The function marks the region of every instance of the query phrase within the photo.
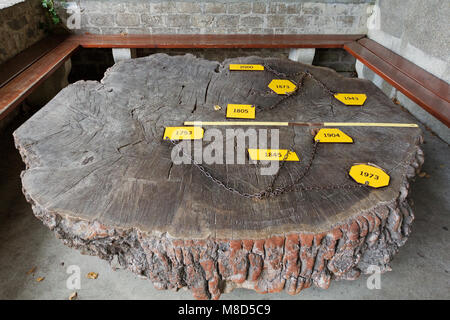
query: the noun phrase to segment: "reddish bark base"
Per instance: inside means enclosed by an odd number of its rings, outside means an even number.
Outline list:
[[[96,255],[111,262],[116,256],[121,266],[150,279],[157,289],[178,289],[184,287],[191,289],[195,299],[218,299],[223,292],[235,287],[242,287],[253,289],[259,293],[268,293],[279,292],[284,289],[290,294],[296,294],[312,285],[325,289],[328,288],[332,279],[354,280],[371,265],[379,266],[381,272],[390,271],[389,262],[401,246],[406,242],[414,216],[405,198],[407,191],[394,203],[381,206],[327,232],[315,234],[307,233],[296,233],[259,240],[184,240],[170,239],[165,233],[159,237],[151,236],[134,229],[127,230],[110,228],[99,223],[72,219],[58,214],[45,212],[28,197],[38,218],[61,238],[66,245],[79,249],[84,254]]]

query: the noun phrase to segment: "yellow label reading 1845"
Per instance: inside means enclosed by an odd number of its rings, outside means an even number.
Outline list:
[[[201,139],[203,138],[204,130],[203,128],[195,126],[196,127],[166,127],[165,129],[164,136],[164,140],[190,140]]]
[[[321,143],[353,143],[353,139],[349,136],[340,130],[339,129],[331,128],[326,128],[324,129],[320,129],[318,133],[316,135],[314,139],[315,141],[319,141]]]
[[[262,71],[264,70],[264,66],[263,65],[255,64],[230,64],[229,66],[229,70],[233,70],[250,71]]]
[[[276,161],[299,161],[299,158],[295,152],[289,150],[289,154],[286,158],[287,149],[248,149],[249,155],[251,160],[255,160]]]
[[[227,115],[226,113],[227,118],[239,118],[254,119],[255,117],[255,107],[252,105],[232,104],[228,104],[227,109]]]
[[[288,94],[294,92],[297,88],[295,84],[288,80],[277,79],[273,79],[269,84],[268,87],[278,94],[283,95]]]
[[[361,184],[367,184],[372,187],[377,188],[383,187],[389,185],[390,177],[384,170],[374,165],[370,164],[356,164],[351,167],[349,174],[355,181]]]
[[[340,101],[346,105],[363,105],[367,97],[365,94],[342,93],[341,93],[338,93],[334,95],[335,98]]]

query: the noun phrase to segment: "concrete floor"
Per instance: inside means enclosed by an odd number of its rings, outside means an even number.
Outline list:
[[[127,270],[113,271],[107,262],[95,257],[81,255],[78,251],[64,246],[33,214],[22,193],[19,175],[23,167],[19,154],[14,148],[11,134],[12,130],[7,130],[0,138],[0,295],[0,299],[67,299],[74,290],[67,289],[66,282],[69,276],[66,272],[68,265],[78,265],[81,270],[81,289],[77,290],[79,299],[192,299],[191,292],[183,290],[177,292],[156,290],[148,280],[139,278]],[[222,299],[237,299],[241,300],[254,299],[450,299],[450,183],[450,150],[448,145],[424,129],[426,143],[423,146],[426,158],[423,170],[431,176],[427,178],[418,178],[412,185],[411,199],[414,205],[416,217],[411,237],[392,262],[392,272],[381,275],[381,289],[369,290],[366,285],[368,276],[361,276],[358,280],[333,282],[328,290],[309,288],[295,297],[284,293],[262,295],[245,289],[237,289],[231,293],[222,295]],[[97,272],[99,276],[97,280],[86,279],[87,272]],[[34,275],[26,273],[36,266]],[[46,277],[40,282],[35,281],[39,277]]]

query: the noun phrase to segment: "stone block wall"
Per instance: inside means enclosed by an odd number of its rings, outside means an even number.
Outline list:
[[[134,34],[227,34],[231,33],[276,34],[296,33],[301,34],[323,34],[327,33],[350,34],[365,34],[367,30],[366,25],[369,8],[375,0],[317,0],[313,1],[297,0],[277,0],[273,1],[265,0],[220,0],[216,1],[206,0],[149,1],[127,0],[77,0],[81,13],[81,28],[75,31],[81,33],[89,32],[95,34],[117,34],[121,33]]]
[[[40,4],[40,0],[25,0],[13,5],[13,1],[8,3],[9,6],[5,6],[0,9],[0,64],[6,61],[41,39],[46,35],[45,26],[48,22],[44,11]]]

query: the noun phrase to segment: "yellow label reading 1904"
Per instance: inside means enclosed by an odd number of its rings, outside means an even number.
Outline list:
[[[263,65],[255,64],[230,64],[229,66],[229,70],[254,71],[260,71],[264,70],[264,66]]]
[[[227,115],[226,113],[227,118],[239,118],[254,119],[255,117],[255,107],[252,105],[232,104],[228,104],[227,109]]]
[[[367,97],[365,94],[342,93],[341,93],[338,93],[334,95],[335,98],[340,101],[346,105],[363,105]]]
[[[384,170],[374,165],[370,164],[356,164],[351,167],[349,174],[355,181],[361,184],[366,184],[372,187],[377,188],[383,187],[389,185],[390,177]]]
[[[164,140],[188,140],[201,139],[203,138],[204,130],[203,128],[195,126],[196,127],[166,127],[165,129],[164,136]]]
[[[299,161],[299,158],[295,152],[289,150],[289,154],[286,158],[287,149],[248,149],[250,159],[253,160],[277,161]]]
[[[269,84],[268,87],[278,94],[284,95],[287,94],[294,92],[297,88],[295,84],[288,80],[277,79],[273,79]]]
[[[314,139],[315,141],[319,141],[321,143],[353,143],[353,139],[349,136],[340,130],[339,129],[331,128],[326,128],[324,129],[320,129],[318,133],[316,135]]]

